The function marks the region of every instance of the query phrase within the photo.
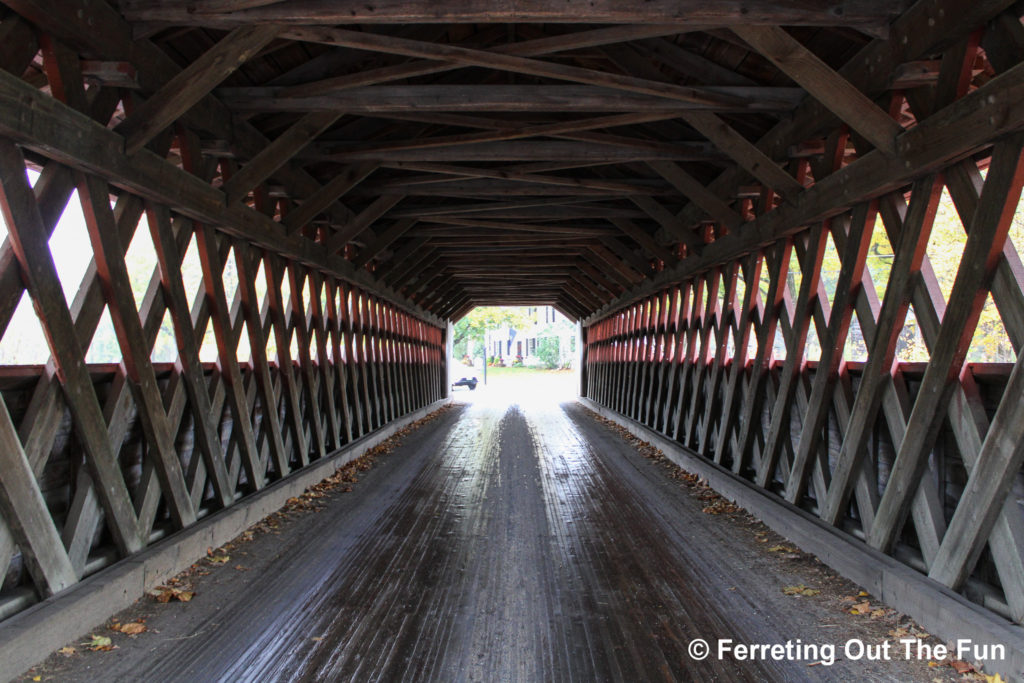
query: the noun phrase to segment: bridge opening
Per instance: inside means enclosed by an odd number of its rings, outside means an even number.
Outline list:
[[[578,324],[552,306],[478,306],[452,324],[452,354],[449,364],[450,386],[470,391],[485,389],[506,394],[520,394],[526,401],[530,392],[555,391],[566,398],[576,395],[579,389],[581,351]]]

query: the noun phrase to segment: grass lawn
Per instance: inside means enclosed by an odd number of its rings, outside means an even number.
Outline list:
[[[488,367],[487,372],[488,378],[494,377],[497,378],[522,376],[533,375],[556,375],[570,372],[571,371],[553,370],[522,366],[515,367]],[[477,374],[482,377],[482,371],[478,371]]]
[[[520,392],[535,394],[539,392],[557,396],[574,393],[578,381],[576,373],[571,370],[550,370],[523,366],[511,367],[488,367],[485,386],[483,371],[457,364],[453,369],[452,378],[475,376],[481,383],[475,393],[489,390],[506,396]],[[460,396],[463,389],[456,389]]]

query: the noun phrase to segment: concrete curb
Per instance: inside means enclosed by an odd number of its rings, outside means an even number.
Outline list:
[[[451,402],[450,397],[435,402],[394,421],[300,470],[230,507],[204,518],[193,526],[175,533],[137,554],[120,561],[76,584],[67,590],[35,605],[0,623],[0,681],[13,679],[57,649],[81,636],[119,611],[130,606],[150,589],[184,570],[206,554],[207,548],[220,546],[284,505],[288,499],[300,495],[305,489],[327,477],[337,469],[385,440],[402,428]]]
[[[1006,647],[1006,659],[985,661],[987,673],[1009,676],[1014,680],[1024,680],[1024,628],[1005,620],[909,567],[824,523],[814,516],[741,478],[711,461],[700,457],[679,444],[635,421],[581,396],[578,401],[582,406],[622,426],[635,436],[655,446],[677,465],[705,479],[713,489],[760,519],[770,528],[794,543],[890,606],[910,616],[929,632],[948,642],[967,639],[978,645],[1001,644]]]

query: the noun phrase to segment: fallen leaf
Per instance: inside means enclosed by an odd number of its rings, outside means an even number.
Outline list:
[[[37,675],[32,678],[33,681],[41,681],[41,676],[39,675]]]
[[[249,568],[245,567],[241,565],[236,565],[233,569],[240,571],[249,571]]]
[[[212,555],[207,558],[211,563],[222,564],[226,563],[230,560],[230,556],[226,555]]]
[[[867,597],[870,595],[865,591],[861,591],[858,593],[858,597]]]
[[[783,587],[782,591],[785,595],[813,597],[819,594],[820,590],[809,588],[801,584],[800,585]]]
[[[95,651],[104,651],[113,649],[111,638],[104,636],[91,635],[92,640],[83,644]]]
[[[791,553],[796,552],[795,549],[784,545],[775,545],[767,549],[768,552],[780,552]]]
[[[147,627],[143,623],[135,622],[122,624],[118,630],[122,633],[130,635],[136,635],[146,631]]]
[[[991,675],[984,674],[987,683],[1007,683],[1004,678],[1002,680],[1000,673],[995,673],[997,674]]]
[[[69,657],[77,653],[77,649],[71,646],[66,646],[57,651],[58,653],[66,657]]]
[[[192,591],[176,591],[173,596],[178,600],[182,602],[188,602],[194,597],[195,593]]]
[[[948,663],[958,674],[964,674],[969,673],[975,671],[974,666],[969,663],[958,660],[953,660]]]
[[[871,606],[869,601],[865,601],[854,605],[851,607],[850,614],[860,615],[869,614],[871,611]]]

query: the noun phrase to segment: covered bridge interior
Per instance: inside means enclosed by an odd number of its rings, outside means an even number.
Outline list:
[[[447,399],[450,324],[480,305],[551,305],[582,326],[581,402],[631,428],[754,509],[764,501],[803,543],[837,537],[855,550],[832,563],[938,632],[967,624],[1010,643],[1024,618],[1024,372],[1017,358],[1024,340],[1024,217],[1017,211],[1024,179],[1024,4],[1007,0],[632,2],[397,0],[0,0],[0,203],[7,232],[0,250],[0,353],[24,333],[17,320],[38,321],[34,361],[0,356],[0,609],[12,644],[27,609],[232,509]],[[82,269],[63,268],[61,216],[80,215]],[[109,358],[93,355],[103,330],[110,334]]]

